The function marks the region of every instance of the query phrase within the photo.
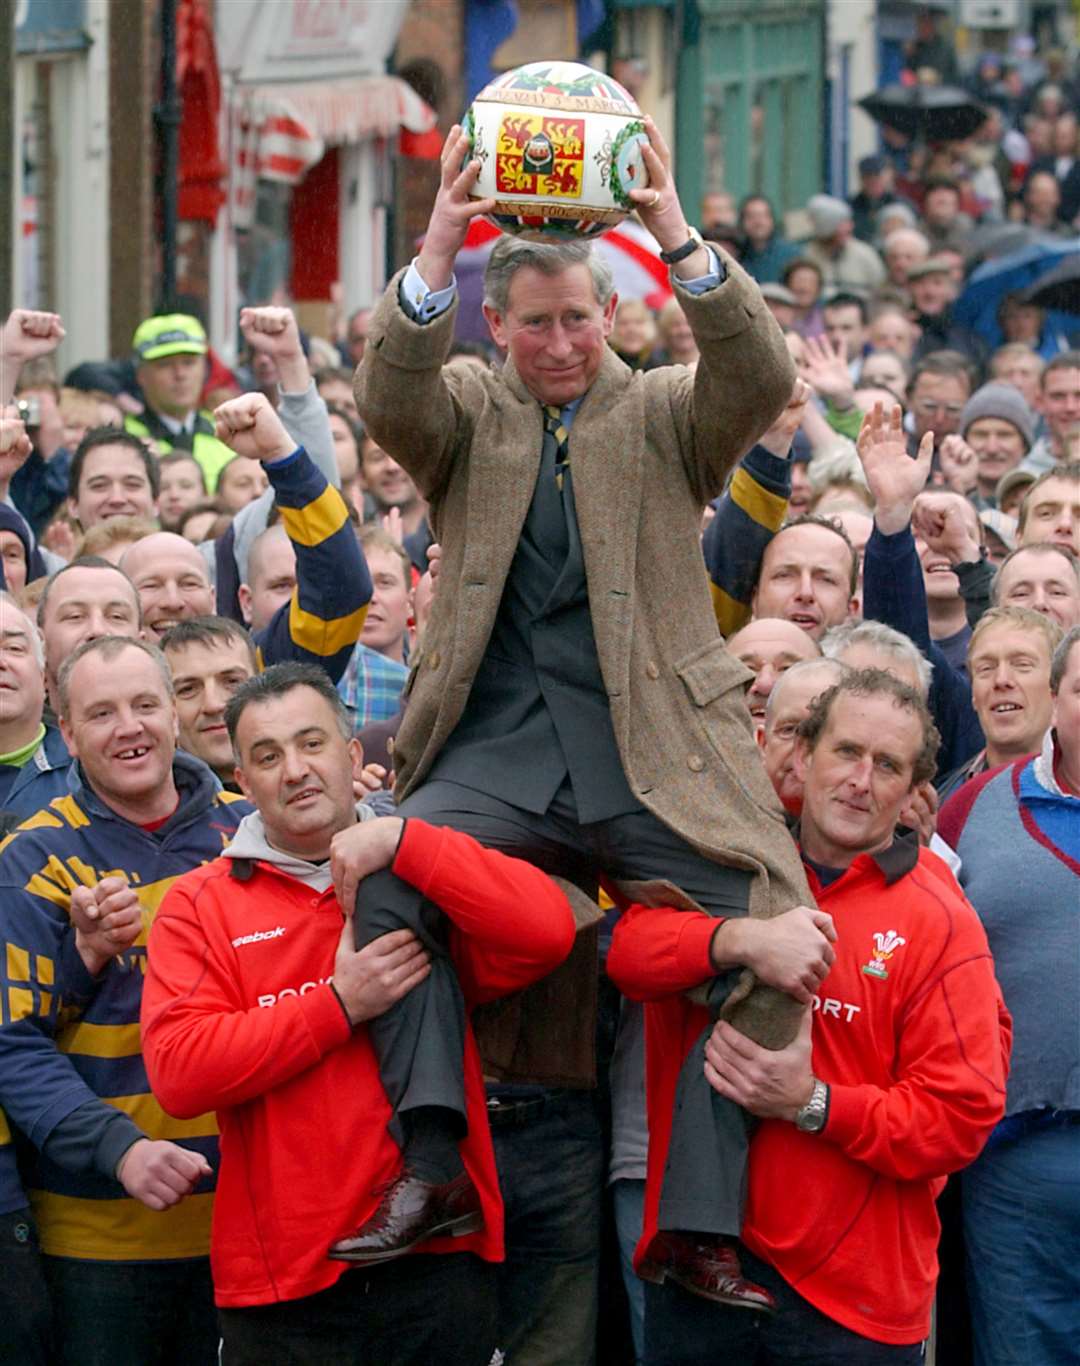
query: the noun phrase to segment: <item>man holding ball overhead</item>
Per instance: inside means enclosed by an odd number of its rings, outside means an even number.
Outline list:
[[[593,892],[599,880],[636,903],[696,905],[719,917],[760,916],[787,951],[718,965],[711,1004],[765,1046],[781,1047],[795,1035],[802,1007],[786,994],[823,978],[831,959],[829,918],[814,910],[796,850],[755,750],[742,696],[749,672],[727,653],[718,632],[699,546],[700,515],[742,455],[789,404],[805,401],[778,327],[753,281],[720,248],[705,244],[687,222],[671,174],[670,153],[651,119],[645,119],[647,187],[628,194],[657,242],[701,351],[699,366],[632,373],[606,345],[617,301],[609,269],[585,242],[500,239],[486,269],[484,310],[494,341],[509,354],[502,371],[442,366],[454,336],[454,262],[472,218],[493,212],[495,201],[472,198],[481,169],[460,126],[451,130],[443,150],[441,181],[420,255],[394,278],[375,311],[354,390],[366,430],[407,469],[430,504],[433,530],[444,549],[438,595],[407,689],[408,704],[394,752],[400,814],[452,826]],[[463,1006],[437,913],[419,892],[385,871],[359,881],[345,836],[334,849],[335,876],[344,901],[356,895],[358,934],[371,939],[406,924],[420,934],[432,955],[431,975],[371,1027],[404,1156],[401,1173],[371,1220],[330,1254],[365,1263],[401,1254],[442,1226],[441,1190],[461,1175]],[[580,1225],[599,1230],[602,1150],[594,1101],[597,956],[595,932],[582,932],[569,962],[537,987],[474,1017],[487,1074],[514,1085],[505,1106],[554,1095],[595,1130],[595,1164],[581,1176],[593,1208],[581,1207]],[[664,1193],[661,1227],[739,1237],[746,1141],[742,1111],[709,1090],[697,1052],[689,1059],[679,1094],[710,1126],[689,1125],[683,1165]],[[742,1278],[734,1247],[716,1241],[715,1252],[687,1273],[714,1297],[761,1306],[770,1297]],[[595,1302],[595,1264],[558,1288],[566,1313],[576,1294]],[[556,1291],[532,1282],[538,1314]]]

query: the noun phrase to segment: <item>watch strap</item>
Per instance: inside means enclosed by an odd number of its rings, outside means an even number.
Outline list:
[[[690,256],[703,243],[700,236],[691,226],[687,241],[680,246],[669,252],[661,251],[659,255],[661,261],[668,266],[676,264]]]
[[[824,1129],[828,1119],[830,1096],[830,1087],[819,1079],[815,1079],[811,1095],[809,1099],[796,1116],[795,1121],[796,1126],[801,1132],[818,1133]]]

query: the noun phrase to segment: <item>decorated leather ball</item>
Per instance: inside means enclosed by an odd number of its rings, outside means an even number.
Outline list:
[[[630,93],[608,75],[576,62],[543,61],[525,65],[500,75],[479,93],[465,117],[464,127],[472,141],[472,154],[483,166],[472,197],[496,199],[496,209],[489,217],[496,226],[509,234],[540,238],[587,238],[619,224],[634,207],[627,192],[648,186],[648,175],[640,149],[647,140],[641,111]]]

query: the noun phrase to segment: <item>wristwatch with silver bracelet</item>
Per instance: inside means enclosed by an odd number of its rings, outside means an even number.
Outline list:
[[[824,1127],[828,1116],[829,1100],[829,1088],[827,1084],[815,1078],[810,1098],[798,1112],[795,1118],[795,1125],[800,1131],[808,1133],[819,1133]]]

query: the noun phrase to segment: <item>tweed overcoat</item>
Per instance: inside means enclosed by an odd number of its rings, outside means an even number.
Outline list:
[[[716,247],[728,270],[725,282],[698,297],[673,283],[701,351],[695,374],[679,366],[634,373],[609,350],[574,419],[569,448],[594,635],[617,743],[631,790],[644,806],[708,858],[752,870],[751,915],[770,916],[812,901],[798,854],[754,744],[744,693],[751,673],[726,650],[717,627],[700,546],[702,508],[723,489],[727,474],[789,400],[794,375],[782,334],[750,276]],[[442,367],[453,338],[455,308],[423,325],[409,318],[399,302],[399,273],[375,310],[354,393],[369,435],[407,470],[430,505],[431,526],[444,551],[437,594],[406,688],[408,706],[395,745],[396,794],[400,800],[420,784],[460,718],[489,638],[539,471],[543,421],[541,408],[509,360],[503,368]],[[726,1011],[744,1031],[774,1046],[794,1033],[795,1004],[744,976]],[[662,889],[637,887],[634,893],[644,900],[667,901]]]

